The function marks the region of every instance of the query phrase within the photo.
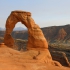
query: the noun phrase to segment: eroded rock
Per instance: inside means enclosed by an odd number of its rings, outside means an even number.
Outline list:
[[[15,28],[16,23],[20,21],[21,23],[25,25],[28,29],[28,35],[29,33],[27,48],[28,50],[25,52],[23,54],[24,57],[22,61],[25,63],[30,63],[28,62],[32,63],[30,62],[39,63],[45,63],[51,65],[49,64],[54,65],[61,66],[61,64],[56,61],[56,62],[53,61],[49,51],[48,48],[48,44],[44,36],[42,31],[38,25],[36,24],[35,23],[33,19],[31,17],[31,13],[30,12],[20,11],[15,11],[11,12],[11,13],[6,22],[6,31],[4,39],[5,46],[6,44],[8,47],[12,47],[13,49],[14,44],[14,40],[11,36],[11,31],[12,33],[14,26]],[[19,61],[21,61],[20,59]]]
[[[20,22],[25,25],[28,29],[28,34],[29,34],[27,47],[28,49],[33,48],[46,48],[44,49],[48,48],[48,44],[43,34],[41,29],[40,28],[37,24],[36,25],[34,21],[31,17],[31,13],[30,12],[20,11],[12,11],[6,22],[6,34],[5,32],[4,42],[7,46],[12,47],[13,47],[14,43],[14,41],[12,37],[11,38],[11,33],[13,30],[13,29],[17,23],[18,22]]]

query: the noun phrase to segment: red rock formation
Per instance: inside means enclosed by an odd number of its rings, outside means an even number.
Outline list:
[[[58,33],[56,38],[59,40],[63,40],[67,34],[63,28],[61,28]]]
[[[16,60],[12,60],[14,61],[26,63],[32,63],[30,62],[35,63],[45,63],[49,65],[53,65],[56,66],[54,65],[61,66],[61,64],[59,62],[55,61],[53,61],[49,51],[48,48],[48,44],[40,28],[37,24],[36,25],[34,21],[31,17],[31,13],[30,12],[19,11],[15,11],[11,12],[11,13],[7,20],[6,25],[6,31],[4,39],[5,47],[6,45],[10,47],[14,46],[14,41],[10,34],[11,34],[12,31],[15,26],[16,23],[20,21],[23,23],[21,24],[24,24],[28,29],[29,36],[28,40],[27,49],[30,49],[22,54],[14,50],[13,52],[13,48],[11,51],[11,48],[6,49],[10,52],[11,55],[12,53],[13,56],[13,57],[11,57]],[[16,52],[19,59],[20,60],[13,58],[14,57],[17,57],[15,56],[14,55],[13,53]],[[20,56],[21,57],[18,56],[19,54]]]
[[[28,49],[33,48],[46,48],[44,49],[48,48],[48,44],[40,28],[37,24],[36,25],[34,21],[31,17],[31,13],[30,12],[20,11],[15,11],[11,12],[11,13],[6,22],[6,31],[4,39],[4,42],[7,46],[12,47],[13,47],[14,43],[14,41],[12,37],[11,38],[11,33],[17,22],[19,22],[19,21],[27,27],[28,29],[29,36],[28,41],[27,47]]]

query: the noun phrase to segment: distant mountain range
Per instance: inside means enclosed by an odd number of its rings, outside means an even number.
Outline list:
[[[16,27],[16,29],[15,27],[13,31],[17,31],[28,30],[26,28],[20,27]]]
[[[0,31],[4,31],[5,29],[6,28],[1,28],[0,26]]]
[[[57,26],[53,26],[41,28],[44,34],[44,35],[48,42],[66,42],[70,43],[70,25],[68,24],[69,25]],[[15,32],[12,33],[12,36],[17,39],[17,38],[22,39],[28,39],[28,32],[26,31],[22,32],[24,31],[19,31],[18,34],[16,30]]]
[[[70,25],[64,25],[62,26],[54,26],[41,28],[44,34],[44,35],[48,42],[63,42],[67,43],[65,42],[70,43]],[[27,40],[28,38],[28,33],[27,29],[20,27],[17,28],[16,27],[12,33],[12,36],[16,39],[22,39]],[[4,35],[5,31],[0,31],[0,37],[4,37]],[[1,27],[0,30],[2,30]]]
[[[28,30],[25,28],[21,27],[17,27],[13,29],[13,31],[17,31]],[[0,31],[5,31],[5,28],[1,28],[0,26]]]

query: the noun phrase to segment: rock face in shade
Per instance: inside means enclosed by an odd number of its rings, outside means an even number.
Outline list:
[[[4,39],[4,42],[7,46],[12,47],[13,47],[14,43],[14,40],[11,36],[11,32],[12,32],[14,28],[18,21],[19,22],[20,22],[25,25],[28,29],[28,34],[29,34],[27,47],[28,49],[33,48],[43,48],[47,49],[48,48],[48,44],[43,34],[41,29],[40,28],[37,24],[36,25],[34,21],[31,17],[31,13],[30,12],[20,11],[12,11],[10,15],[7,19],[6,24],[6,31]]]
[[[56,51],[51,51],[52,59],[58,61],[64,66],[70,67],[70,64],[67,57],[66,58],[66,54],[64,52]]]
[[[56,37],[57,40],[63,40],[66,36],[67,35],[66,31],[62,28],[61,28],[58,33]]]

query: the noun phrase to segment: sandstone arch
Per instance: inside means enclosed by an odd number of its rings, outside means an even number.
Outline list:
[[[28,28],[28,32],[29,34],[27,47],[28,49],[33,48],[46,48],[44,49],[48,48],[48,44],[40,28],[37,24],[36,25],[34,21],[31,17],[31,13],[30,12],[20,11],[12,11],[10,15],[7,19],[6,24],[6,32],[4,38],[4,42],[7,46],[12,47],[13,47],[14,43],[14,40],[11,36],[11,32],[12,32],[14,27],[16,26],[14,25],[18,23],[16,22],[21,22],[23,24]]]

